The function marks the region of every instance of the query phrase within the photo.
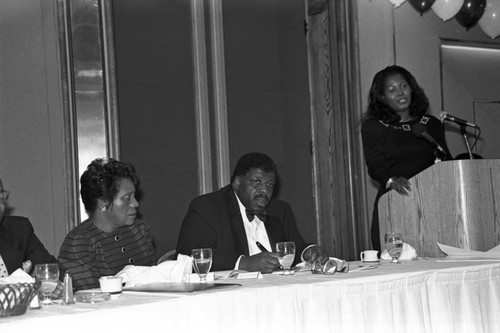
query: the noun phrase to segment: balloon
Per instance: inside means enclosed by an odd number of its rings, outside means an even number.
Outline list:
[[[396,8],[398,7],[406,1],[407,0],[389,0],[395,7]]]
[[[485,10],[486,4],[486,0],[465,0],[460,11],[456,14],[455,19],[464,27],[468,30],[475,24],[479,21]]]
[[[500,0],[488,0],[486,8],[483,14],[478,23],[481,28],[487,35],[493,39],[500,35]]]
[[[434,0],[409,0],[407,1],[411,4],[414,9],[418,11],[421,15],[429,9],[430,9],[433,4],[436,1]]]
[[[465,0],[436,0],[432,6],[432,9],[438,17],[440,17],[444,22],[454,17],[460,10]]]

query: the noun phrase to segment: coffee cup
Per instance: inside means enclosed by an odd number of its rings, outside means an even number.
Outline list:
[[[366,250],[362,252],[361,251],[360,256],[362,261],[367,262],[374,262],[379,261],[378,255],[378,251],[374,250]]]
[[[105,292],[110,294],[112,298],[116,298],[121,296],[122,292],[122,277],[106,276],[99,278],[99,280],[100,288],[101,292]]]

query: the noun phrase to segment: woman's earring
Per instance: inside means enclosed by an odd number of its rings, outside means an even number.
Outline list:
[[[106,208],[105,206],[101,206],[100,209],[101,212],[104,213],[105,213],[107,209]]]

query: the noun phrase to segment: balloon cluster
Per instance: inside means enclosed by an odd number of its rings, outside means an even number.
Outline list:
[[[445,21],[455,18],[457,22],[468,30],[476,24],[480,26],[484,33],[493,39],[500,35],[500,0],[388,0],[397,8],[407,1],[408,1],[413,8],[422,15],[425,12],[432,8],[436,15]]]

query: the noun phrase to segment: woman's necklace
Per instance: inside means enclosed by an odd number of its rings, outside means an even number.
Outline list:
[[[408,124],[395,125],[389,124],[386,123],[381,120],[379,120],[380,123],[386,127],[390,127],[396,130],[411,131],[411,126]],[[422,116],[420,123],[426,125],[430,118],[426,116]]]

